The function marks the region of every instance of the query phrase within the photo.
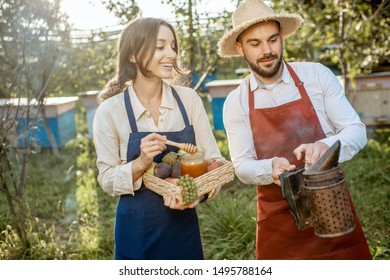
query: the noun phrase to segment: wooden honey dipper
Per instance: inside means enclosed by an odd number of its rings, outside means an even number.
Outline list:
[[[174,146],[180,149],[185,151],[186,152],[191,154],[195,154],[198,150],[196,146],[190,143],[179,143],[168,140],[164,143],[170,145],[170,146]]]

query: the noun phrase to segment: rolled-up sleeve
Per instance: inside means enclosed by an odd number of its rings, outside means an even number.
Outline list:
[[[94,142],[97,158],[96,164],[99,172],[98,181],[102,189],[109,194],[113,196],[125,194],[132,194],[141,186],[142,180],[141,178],[137,180],[133,183],[132,168],[132,162],[127,163],[121,156],[120,142],[120,137],[117,132],[118,130],[117,123],[112,119],[112,115],[108,112],[111,104],[106,104],[103,102],[98,108],[95,114],[93,125],[93,134]],[[112,101],[110,99],[104,102]]]
[[[272,175],[272,159],[256,160],[255,149],[248,114],[240,97],[240,87],[229,94],[225,101],[223,111],[223,120],[227,135],[230,154],[237,177],[245,184],[268,185],[273,182]],[[248,88],[244,86],[243,88]]]
[[[330,147],[339,139],[341,143],[339,162],[343,162],[351,159],[365,146],[367,142],[366,127],[348,100],[344,93],[344,89],[335,75],[326,67],[320,64],[318,64],[320,70],[318,80],[322,89],[322,98],[312,97],[312,102],[315,107],[322,127],[326,135],[326,138],[319,140]]]
[[[341,147],[339,161],[342,162],[350,159],[354,156],[365,146],[367,141],[366,128],[353,108],[345,95],[342,87],[336,76],[325,66],[315,63],[290,63],[298,76],[303,81],[322,128],[326,137],[318,140],[330,146],[340,139]],[[252,73],[246,78],[238,88],[229,93],[224,104],[223,118],[229,144],[229,148],[236,175],[243,183],[265,185],[272,183],[272,159],[256,160],[255,150],[249,117],[248,98],[248,83],[257,83]],[[285,67],[282,78],[273,91],[256,88],[255,107],[257,109],[279,106],[300,98],[300,95]]]

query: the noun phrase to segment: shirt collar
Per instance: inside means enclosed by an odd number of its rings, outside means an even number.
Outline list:
[[[131,102],[133,109],[135,119],[138,120],[143,114],[147,112],[147,110],[142,104],[139,100],[134,90],[133,83],[130,83],[128,90],[129,92]],[[172,93],[171,87],[165,82],[163,82],[162,91],[162,100],[160,108],[160,113],[163,108],[169,109],[173,109],[175,104],[175,100]]]
[[[283,69],[282,73],[280,77],[275,83],[276,84],[282,82],[286,83],[287,84],[291,83],[291,79],[292,79],[289,73],[284,61],[282,62],[283,68]],[[264,89],[266,88],[264,84],[259,80],[257,79],[253,73],[250,76],[249,80],[251,91],[253,91],[257,89],[257,88]]]
[[[167,83],[163,81],[163,84],[162,89],[163,87],[162,93],[162,97],[161,108],[165,108],[173,110],[176,103],[176,101],[173,95],[171,86]]]
[[[292,80],[291,76],[288,70],[285,62],[283,60],[283,69],[281,77],[281,81],[282,81],[287,84],[290,84]]]

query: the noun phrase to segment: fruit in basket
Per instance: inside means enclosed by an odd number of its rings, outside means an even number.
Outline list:
[[[156,164],[156,162],[152,162],[152,163],[145,172],[149,174],[154,175],[154,168]]]
[[[178,154],[172,151],[168,152],[162,159],[162,162],[164,162],[170,165],[171,166],[172,166],[180,160],[178,159],[180,159]]]
[[[182,193],[183,199],[185,203],[189,204],[195,201],[198,197],[197,190],[195,182],[193,178],[187,174],[185,175],[180,177],[178,181],[177,180],[176,185],[181,187],[182,189]]]
[[[161,163],[156,163],[156,165],[154,167],[154,176],[159,177],[157,178],[164,179],[170,177],[172,170],[171,166],[168,164],[164,162],[159,162]]]
[[[169,177],[167,178],[164,179],[164,180],[171,184],[176,186],[176,184],[178,180],[177,178]]]
[[[223,164],[224,166],[224,163],[220,161],[216,161],[207,166],[208,171],[211,171],[216,169],[222,166]]]
[[[179,178],[182,175],[180,162],[175,163],[172,167],[172,170],[171,177],[175,178]]]

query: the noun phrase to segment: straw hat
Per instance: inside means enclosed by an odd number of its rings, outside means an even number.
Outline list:
[[[225,57],[240,56],[236,49],[235,44],[237,38],[244,30],[257,23],[273,20],[279,22],[281,27],[281,35],[285,37],[295,32],[299,27],[303,21],[302,17],[297,14],[293,14],[281,13],[277,14],[269,7],[260,0],[246,0],[241,3],[233,14],[232,19],[233,25],[233,29],[226,33],[218,42],[218,52],[221,57]]]

